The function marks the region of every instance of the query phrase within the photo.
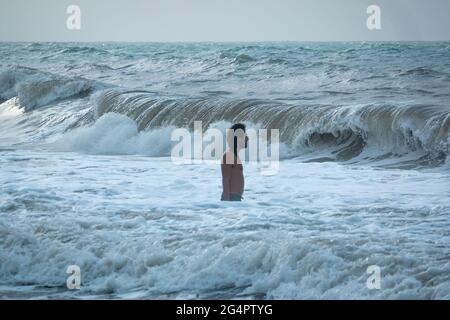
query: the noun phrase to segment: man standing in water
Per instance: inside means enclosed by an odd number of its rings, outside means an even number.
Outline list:
[[[247,148],[248,141],[248,137],[245,132],[246,128],[244,124],[240,123],[236,123],[227,132],[227,141],[229,148],[223,155],[221,166],[223,191],[221,201],[241,201],[244,190],[244,180],[242,163],[239,157],[239,153],[242,149]]]

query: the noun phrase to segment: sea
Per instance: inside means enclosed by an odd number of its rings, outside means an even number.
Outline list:
[[[246,43],[16,43],[0,42],[0,299],[431,299],[450,299],[450,42],[280,42]],[[175,163],[171,154],[174,144],[171,133],[182,127],[192,133],[194,122],[200,120],[204,129],[217,128],[222,131],[239,121],[254,129],[279,130],[279,170],[272,175],[262,174],[260,160],[244,162],[245,189],[243,202],[220,202],[222,183],[219,162]],[[77,275],[80,287],[69,286]],[[72,275],[73,265],[80,271]]]

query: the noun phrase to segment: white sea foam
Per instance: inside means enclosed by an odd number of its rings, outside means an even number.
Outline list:
[[[9,118],[13,118],[21,115],[25,111],[18,104],[16,98],[12,98],[0,104],[0,118],[4,121]]]
[[[36,297],[191,297],[316,298],[450,299],[449,226],[449,175],[438,171],[380,170],[359,166],[345,166],[335,163],[301,163],[295,160],[284,160],[279,175],[271,177],[259,175],[258,165],[245,165],[246,185],[243,203],[220,203],[220,166],[198,165],[174,165],[169,159],[134,156],[105,156],[64,153],[2,151],[0,170],[0,235],[3,240],[0,244],[0,290],[5,296]],[[82,291],[74,292],[65,289],[67,265],[80,265],[82,278]],[[369,290],[366,285],[369,265],[378,265],[382,270],[381,290]]]

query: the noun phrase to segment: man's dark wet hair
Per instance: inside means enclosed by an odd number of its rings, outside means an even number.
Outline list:
[[[230,130],[233,130],[233,133],[237,131],[238,130],[242,130],[244,133],[246,130],[246,125],[242,123],[234,123],[230,128]],[[238,146],[237,140],[237,136],[234,136],[233,151],[235,157],[237,157],[238,152],[237,149],[237,144]]]
[[[242,123],[235,123],[237,124],[233,124],[230,129],[234,131],[241,129],[242,130],[245,132],[246,130],[246,125]]]

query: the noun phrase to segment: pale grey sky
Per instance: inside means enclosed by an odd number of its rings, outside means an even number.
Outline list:
[[[450,0],[0,0],[0,41],[286,41],[345,41],[376,40],[450,40]],[[367,15],[366,10],[371,3],[381,6],[382,30],[369,31],[366,26]],[[66,28],[66,8],[73,3],[81,8],[81,30],[71,31]]]

